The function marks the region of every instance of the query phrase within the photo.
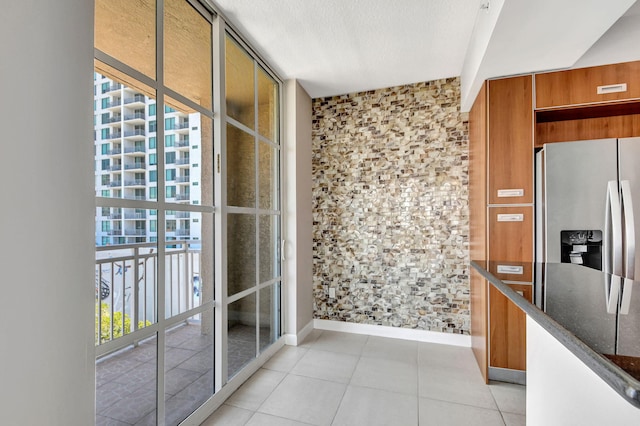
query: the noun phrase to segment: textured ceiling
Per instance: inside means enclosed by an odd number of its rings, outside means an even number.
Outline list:
[[[462,78],[462,109],[468,111],[482,82],[488,78],[537,71],[620,62],[640,59],[640,0],[504,0],[210,0],[284,79],[296,78],[312,97],[322,97],[456,76]]]
[[[267,0],[213,0],[220,10],[284,79],[296,78],[312,97],[321,97],[455,76],[460,75],[480,1],[476,0]]]

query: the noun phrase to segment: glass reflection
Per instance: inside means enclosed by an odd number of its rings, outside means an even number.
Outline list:
[[[256,293],[253,293],[228,305],[228,374],[229,378],[235,375],[243,366],[247,364],[256,357]]]
[[[225,69],[226,93],[226,101],[227,115],[251,129],[255,129],[255,122],[254,63],[252,59],[231,37],[227,36],[225,45],[226,53]]]
[[[256,285],[256,216],[245,214],[229,214],[227,220],[228,244],[227,256],[228,294],[229,296],[252,287]]]
[[[240,207],[255,207],[256,186],[255,181],[255,152],[254,137],[232,125],[228,123],[227,128],[227,189],[228,205]]]

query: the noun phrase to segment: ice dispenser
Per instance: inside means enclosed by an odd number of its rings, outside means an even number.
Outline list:
[[[571,263],[581,265],[598,270],[602,270],[602,230],[569,230],[565,231],[561,231],[561,263]]]

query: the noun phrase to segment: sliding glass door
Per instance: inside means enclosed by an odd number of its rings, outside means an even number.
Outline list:
[[[225,22],[196,0],[97,0],[95,22],[94,120],[95,215],[96,359],[96,424],[141,425],[177,425],[212,398],[229,381],[280,337],[281,262],[280,125],[280,84],[242,43],[225,30]]]

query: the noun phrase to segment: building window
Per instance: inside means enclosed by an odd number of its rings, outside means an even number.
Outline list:
[[[106,128],[102,129],[101,130],[101,138],[102,140],[106,140],[110,139],[110,129]]]
[[[175,198],[176,194],[176,187],[174,186],[167,186],[166,189],[166,198]]]
[[[157,154],[149,154],[149,164],[152,165],[157,165]]]
[[[165,154],[165,163],[168,164],[173,164],[175,163],[175,159],[176,157],[175,152],[168,152],[166,153]]]
[[[155,116],[156,114],[156,104],[150,104],[148,107],[148,111],[149,116]]]
[[[166,223],[166,231],[169,232],[175,232],[176,228],[176,220],[167,220]]]
[[[173,181],[175,180],[176,172],[175,174],[176,170],[174,169],[167,169],[165,175],[165,180],[168,181]]]
[[[105,109],[109,107],[109,99],[108,97],[106,98],[102,98],[101,101],[101,105],[102,109]]]
[[[101,168],[104,172],[104,170],[109,170],[110,166],[110,160],[108,159],[103,159],[101,162]]]
[[[103,197],[107,197],[107,199],[110,195],[110,190],[102,190],[101,192],[101,196]]]
[[[177,111],[173,108],[167,105],[165,105],[165,113],[170,113],[175,112]]]
[[[175,126],[175,117],[165,118],[165,130],[173,130]]]
[[[174,147],[175,143],[175,134],[170,134],[172,135],[165,135],[165,147]]]
[[[150,220],[150,231],[153,232],[157,232],[157,220]]]
[[[157,182],[157,172],[156,170],[152,170],[150,171],[149,172],[149,181],[152,182]]]
[[[102,185],[109,185],[110,183],[110,176],[108,175],[102,175],[101,177],[101,181]]]
[[[150,187],[149,190],[149,198],[152,199],[157,199],[157,187]]]
[[[149,149],[156,149],[156,137],[154,136],[149,138]]]
[[[154,120],[149,122],[149,132],[156,132],[157,130],[157,122]]]
[[[109,144],[101,144],[101,153],[104,155],[108,154],[109,150]]]

